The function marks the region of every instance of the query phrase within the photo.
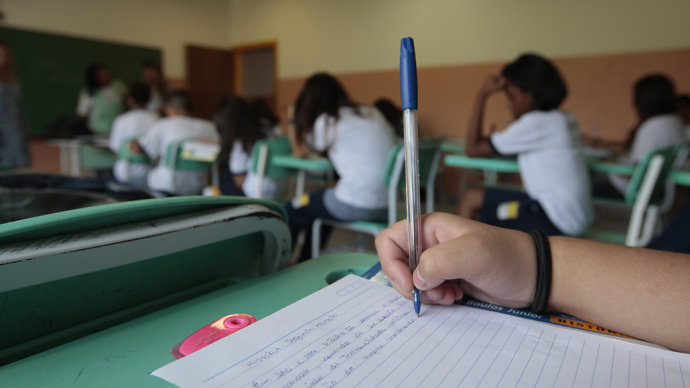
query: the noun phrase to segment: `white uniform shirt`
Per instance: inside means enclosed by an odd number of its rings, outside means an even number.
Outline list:
[[[110,136],[109,147],[114,153],[118,154],[123,141],[132,138],[138,138],[144,135],[156,121],[159,117],[143,109],[135,109],[120,115],[115,119]],[[113,172],[115,176],[119,181],[131,183],[138,187],[144,187],[146,184],[146,178],[151,166],[143,163],[128,163],[123,160],[118,159],[114,165]]]
[[[387,207],[387,188],[384,182],[384,176],[388,155],[395,142],[393,131],[378,110],[368,107],[360,107],[360,115],[356,114],[352,108],[340,108],[338,120],[323,114],[316,119],[313,129],[313,134],[307,137],[307,141],[318,151],[328,151],[328,156],[340,178],[335,188],[335,197],[344,204],[364,209],[378,209]]]
[[[209,121],[183,116],[176,116],[158,120],[140,140],[140,144],[151,160],[160,159],[159,164],[148,174],[148,187],[154,190],[172,192],[181,195],[190,195],[199,194],[207,183],[207,171],[178,171],[173,174],[173,170],[164,164],[164,159],[168,146],[175,142],[187,139],[200,139],[218,141],[219,137],[213,124]],[[173,178],[175,191],[173,191]]]
[[[244,194],[248,197],[255,198],[259,198],[257,187],[257,177],[252,168],[252,155],[245,152],[240,141],[236,140],[233,144],[233,147],[229,159],[229,169],[232,174],[246,174],[242,187]],[[285,192],[286,184],[286,180],[275,180],[270,178],[264,177],[262,185],[262,199],[268,199],[277,201],[282,199]]]
[[[641,160],[647,153],[656,149],[678,144],[684,144],[683,123],[679,115],[673,114],[665,114],[651,117],[646,120],[641,124],[636,133],[629,154],[624,158],[623,162],[629,164],[635,164]],[[629,183],[629,177],[612,174],[608,174],[608,178],[611,183],[621,194],[625,194]]]
[[[491,135],[491,142],[496,151],[505,155],[517,155],[522,181],[528,195],[539,202],[553,224],[567,235],[579,235],[587,229],[593,219],[593,211],[591,201],[591,187],[586,162],[582,152],[581,138],[577,124],[572,116],[559,110],[550,111],[532,111],[524,114],[508,126],[506,130]]]

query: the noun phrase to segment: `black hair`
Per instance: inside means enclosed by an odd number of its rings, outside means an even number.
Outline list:
[[[640,118],[642,120],[658,115],[676,112],[677,108],[676,102],[675,89],[672,81],[664,75],[660,74],[653,74],[642,77],[634,83],[634,104]]]
[[[99,84],[98,75],[99,71],[106,68],[100,63],[93,63],[87,67],[85,74],[85,81],[87,90],[89,95],[93,95],[94,92],[102,86]]]
[[[690,95],[686,94],[682,94],[684,95],[679,95],[676,100],[677,104],[678,107],[683,106],[690,106]]]
[[[175,90],[168,94],[165,100],[165,106],[179,109],[188,113],[192,112],[193,106],[190,94],[186,91],[180,90]]]
[[[242,97],[231,94],[224,97],[218,104],[215,110],[213,117],[216,127],[221,139],[221,161],[225,166],[228,161],[230,153],[236,140],[240,141],[245,152],[250,154],[253,147],[257,141],[266,137],[257,118],[252,112],[248,103]]]
[[[303,141],[305,135],[313,130],[314,123],[319,116],[324,113],[333,118],[339,119],[339,109],[342,107],[352,107],[358,112],[357,105],[349,97],[345,90],[335,77],[326,73],[317,73],[308,79],[298,97],[295,107],[295,123],[299,140]]]
[[[257,99],[250,103],[250,108],[255,116],[264,127],[275,127],[279,122],[278,118],[269,105],[266,100],[262,99]]]
[[[145,106],[149,102],[151,94],[150,88],[146,85],[140,82],[135,82],[129,86],[129,95],[134,101],[137,105],[141,106]]]
[[[402,120],[402,112],[401,107],[397,105],[389,99],[385,98],[381,98],[374,102],[374,106],[380,111],[387,121],[393,128],[396,135],[400,137],[404,137],[404,132]]]
[[[517,58],[514,62],[510,63],[503,68],[502,75],[508,80],[522,90],[531,94],[533,103],[532,109],[546,111],[557,109],[561,104],[567,95],[567,87],[564,80],[554,65],[546,59],[536,54],[523,54]]]
[[[141,66],[142,69],[147,68],[151,68],[156,70],[160,72],[162,72],[162,67],[159,61],[153,60],[150,59],[143,62]]]

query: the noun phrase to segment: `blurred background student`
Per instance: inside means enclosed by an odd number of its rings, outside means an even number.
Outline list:
[[[13,56],[7,42],[0,41],[0,165],[6,168],[25,167],[29,165],[28,136],[28,129],[23,116],[19,81],[15,73]]]
[[[684,124],[683,134],[686,143],[690,145],[690,95],[684,94],[677,97],[677,106],[678,112]]]
[[[109,148],[116,154],[137,153],[141,154],[141,150],[134,146],[137,140],[147,132],[157,120],[158,116],[146,109],[151,94],[148,86],[142,83],[134,83],[129,88],[126,100],[129,111],[120,115],[115,119],[110,136]],[[147,177],[151,164],[133,161],[125,162],[120,156],[113,167],[113,172],[116,179],[121,182],[127,183],[137,188],[147,189]]]
[[[393,129],[394,132],[399,141],[403,141],[404,137],[404,132],[402,118],[402,110],[400,106],[399,106],[389,99],[385,98],[380,98],[374,102],[374,107],[382,114]]]
[[[233,95],[228,95],[221,100],[214,113],[214,119],[220,138],[221,149],[220,160],[221,175],[220,190],[223,195],[242,195],[247,197],[279,200],[283,198],[287,185],[285,180],[275,180],[268,178],[263,179],[261,194],[257,190],[257,178],[253,171],[252,150],[258,140],[275,137],[275,127],[277,123],[277,117],[274,122],[270,117],[264,117],[263,123],[243,98]],[[263,110],[264,114],[271,113],[270,110]]]
[[[267,102],[263,99],[256,99],[249,104],[252,113],[258,120],[263,132],[275,136],[282,134],[282,129],[280,125],[280,121]]]
[[[467,190],[462,199],[459,208],[460,215],[469,218],[481,211],[480,220],[493,225],[526,231],[537,229],[551,235],[563,234],[576,236],[586,231],[593,219],[590,181],[586,163],[582,150],[582,141],[578,125],[573,117],[558,108],[568,94],[565,81],[552,63],[543,57],[532,54],[524,54],[504,67],[501,74],[490,76],[479,91],[469,125],[466,143],[466,152],[468,156],[516,155],[525,192],[495,188]],[[494,133],[488,138],[482,136],[484,111],[488,97],[500,91],[504,92],[515,120],[505,130]]]
[[[636,81],[633,88],[633,97],[634,105],[638,118],[638,123],[629,135],[628,146],[628,152],[622,161],[628,164],[635,164],[639,161],[648,153],[656,149],[684,143],[683,128],[683,122],[677,111],[675,88],[672,82],[668,77],[658,74],[651,74],[643,77]],[[595,178],[594,195],[615,198],[623,198],[631,178],[614,174],[608,174],[607,179]]]
[[[352,101],[338,80],[326,73],[320,73],[312,76],[307,80],[295,103],[293,122],[287,129],[295,155],[302,157],[311,150],[326,152],[336,172],[340,177],[335,187],[316,191],[286,205],[293,243],[301,230],[306,231],[305,248],[311,245],[311,225],[316,218],[321,218],[345,221],[373,221],[384,220],[387,215],[387,189],[384,182],[385,167],[389,152],[395,143],[395,137],[391,128],[381,114],[374,108],[360,105]],[[302,249],[301,261],[308,257],[308,249]]]
[[[113,80],[111,74],[102,64],[94,63],[87,68],[85,74],[85,87],[80,91],[77,108],[77,114],[81,117],[87,119],[88,128],[94,133],[100,135],[107,135],[110,133],[113,121],[123,110],[124,97],[126,93],[126,88],[122,82],[118,80]]]
[[[141,81],[150,88],[150,96],[151,96],[145,108],[151,112],[159,115],[163,113],[163,109],[164,101],[169,89],[166,83],[161,64],[156,61],[147,61],[142,64],[141,71]]]
[[[208,181],[208,171],[193,171],[175,170],[165,162],[168,152],[172,152],[171,146],[176,143],[191,139],[213,142],[217,142],[219,138],[213,124],[209,121],[191,117],[192,103],[189,93],[185,91],[173,91],[167,96],[164,107],[166,117],[156,122],[144,136],[140,139],[139,143],[148,157],[153,160],[158,160],[157,165],[149,172],[147,180],[148,187],[153,190],[169,193],[175,195],[193,195],[200,194]]]

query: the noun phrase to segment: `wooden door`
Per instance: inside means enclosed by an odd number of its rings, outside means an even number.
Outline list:
[[[272,108],[275,112],[276,106],[276,93],[277,77],[276,54],[276,42],[266,42],[233,47],[235,70],[234,89],[236,94],[244,97],[250,102],[257,99],[265,100]]]
[[[193,102],[193,115],[205,119],[211,119],[216,106],[221,98],[235,90],[234,79],[235,79],[234,56],[233,51],[196,46],[186,45],[186,63],[187,87]]]

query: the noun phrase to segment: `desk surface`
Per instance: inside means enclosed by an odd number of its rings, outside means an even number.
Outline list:
[[[492,158],[477,158],[469,157],[463,154],[449,154],[444,157],[444,164],[451,167],[456,167],[486,170],[501,172],[519,172],[519,168],[517,160]],[[635,168],[635,165],[628,165],[614,162],[597,160],[589,160],[588,165],[591,170],[603,173],[612,173],[622,175],[631,176]],[[675,169],[670,172],[670,177],[677,185],[690,186],[690,169]]]
[[[289,155],[280,155],[273,158],[273,163],[278,166],[296,169],[319,171],[328,171],[333,169],[333,167],[329,160],[325,158],[317,158],[313,159],[309,158],[301,158]]]
[[[14,387],[51,387],[62,386],[109,387],[171,386],[148,373],[174,360],[170,350],[177,343],[205,325],[229,313],[248,313],[260,319],[297,300],[325,286],[327,275],[337,272],[345,273],[350,269],[360,274],[377,262],[376,256],[363,254],[334,254],[317,258],[266,276],[245,280],[167,308],[4,366],[0,367],[0,380],[3,386]]]

